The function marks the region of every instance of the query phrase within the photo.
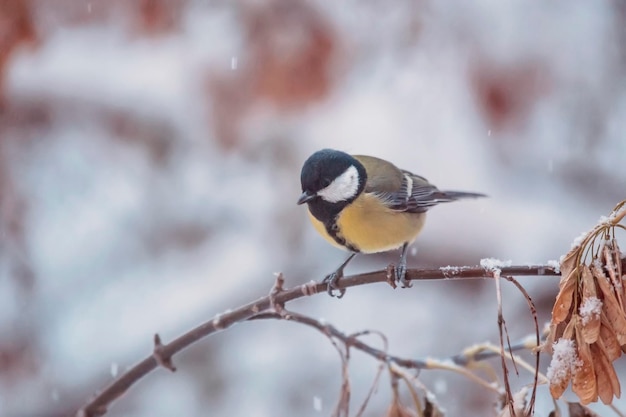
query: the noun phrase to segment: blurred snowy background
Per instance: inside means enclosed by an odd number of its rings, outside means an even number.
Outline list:
[[[208,0],[1,0],[0,11],[0,416],[69,416],[96,391],[152,350],[152,335],[158,331],[166,342],[219,312],[268,293],[277,271],[284,272],[289,286],[323,278],[346,256],[316,236],[303,207],[298,207],[300,165],[311,152],[324,147],[380,156],[426,177],[442,188],[484,192],[492,198],[434,208],[409,266],[475,265],[485,256],[521,263],[559,259],[572,240],[626,196],[626,3],[620,0],[529,1],[525,0],[434,1]],[[325,336],[291,323],[257,322],[240,325],[201,342],[175,357],[178,373],[157,369],[112,405],[109,416],[328,416],[337,398],[341,380],[339,359]],[[495,291],[491,281],[416,283],[411,290],[394,290],[384,284],[351,289],[342,301],[319,296],[294,302],[290,308],[325,319],[347,332],[374,328],[388,335],[391,353],[411,357],[447,357],[474,343],[497,340]],[[457,375],[426,370],[420,374],[450,416],[490,415],[494,396]],[[505,286],[504,303],[512,340],[533,331],[522,295]],[[520,279],[538,305],[541,322],[547,320],[558,283],[553,277]],[[355,353],[352,369],[354,408],[362,401],[378,364]],[[384,268],[398,253],[358,257],[346,273]],[[390,400],[386,377],[365,415],[382,415]],[[552,404],[541,388],[537,415],[546,416]],[[529,381],[528,375],[513,379],[514,389]]]

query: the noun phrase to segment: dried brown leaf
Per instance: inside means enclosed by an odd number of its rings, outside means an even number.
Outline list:
[[[603,311],[605,312],[611,327],[612,327],[617,335],[626,335],[626,316],[617,299],[607,278],[595,262],[591,265],[591,269],[600,290],[601,298],[603,301]]]
[[[598,394],[596,380],[591,352],[588,345],[582,340],[580,329],[580,325],[576,325],[576,340],[578,357],[581,363],[575,371],[572,380],[572,391],[579,397],[581,404],[585,405],[598,400]]]
[[[597,297],[597,291],[594,277],[589,266],[585,265],[582,265],[581,268],[582,293],[583,297]]]
[[[550,324],[550,329],[546,339],[546,341],[543,345],[543,350],[548,353],[552,354],[553,350],[553,346],[554,342],[561,338],[572,339],[573,331],[573,327],[570,321],[566,321],[558,324]],[[565,331],[568,330],[568,336],[565,336]]]
[[[565,320],[570,313],[572,306],[577,281],[575,275],[577,270],[573,270],[570,274],[571,278],[561,282],[561,286],[553,307],[552,316],[552,323],[557,324]]]
[[[600,317],[594,314],[590,319],[584,323],[581,330],[582,332],[582,337],[585,343],[591,344],[597,341],[599,337],[600,333],[601,324]]]
[[[621,258],[621,251],[619,247],[617,239],[613,239],[612,241],[613,245],[613,256],[615,267],[617,272],[617,276],[623,278],[623,272]]]
[[[604,404],[611,404],[614,396],[619,397],[621,393],[620,384],[614,368],[609,360],[598,344],[592,344],[590,347],[591,354],[594,362],[594,366],[596,377],[598,395]]]
[[[615,267],[613,260],[613,246],[611,241],[607,239],[602,247],[602,258],[606,267],[606,269],[609,278],[612,283],[616,282],[617,279]]]
[[[602,252],[604,263],[610,282],[615,290],[616,298],[622,311],[624,310],[623,296],[622,298],[623,291],[621,279],[621,275],[618,272],[616,263],[621,265],[619,252],[615,256],[615,239],[611,240],[606,240]]]
[[[597,305],[597,294],[595,281],[590,269],[587,265],[582,265],[581,273],[582,291],[583,296],[582,298],[581,307],[586,305],[586,303],[593,303],[593,305]],[[595,342],[599,336],[601,323],[599,314],[596,314],[587,312],[582,321],[582,335],[584,342],[590,344]],[[581,316],[582,314],[582,307],[581,310]]]
[[[574,337],[576,329],[576,325],[578,317],[577,315],[573,315],[570,321],[565,328],[562,337],[566,339],[574,339]]]
[[[601,318],[600,336],[597,342],[603,349],[611,362],[615,360],[620,357],[622,352],[620,346],[617,336],[615,332],[611,327],[606,314],[602,311]]]
[[[598,281],[602,278],[608,282],[609,278],[606,276],[605,272],[602,268],[602,264],[599,262],[597,258],[594,258],[594,259],[590,266],[590,271],[591,269],[592,274],[596,279]]]
[[[581,250],[581,246],[575,246],[565,255],[562,258],[560,262],[560,269],[561,273],[560,286],[562,287],[564,283],[569,279],[571,274],[577,266],[578,264],[579,255]]]
[[[556,352],[552,352],[552,359],[548,370],[549,386],[550,392],[553,398],[557,399],[561,397],[568,386],[573,376],[575,362],[579,362],[577,353],[575,350],[576,341],[570,338],[559,338],[557,344],[562,344],[560,349]],[[573,324],[576,322],[576,316],[574,316],[572,321],[568,324],[568,328],[574,328]],[[575,351],[570,351],[570,342],[572,342],[571,349]]]
[[[551,380],[549,388],[551,396],[555,399],[557,399],[561,397],[567,388],[572,378],[571,370],[565,369],[566,376],[555,381]]]

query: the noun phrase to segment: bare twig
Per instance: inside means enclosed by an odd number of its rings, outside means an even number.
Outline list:
[[[618,409],[617,408],[614,404],[609,404],[611,405],[608,405],[610,409],[616,413],[619,417],[625,417],[625,415]]]
[[[387,364],[381,361],[374,379],[370,388],[361,406],[355,415],[355,417],[361,417],[364,413],[369,401],[378,388],[378,384],[383,371]],[[380,332],[376,331],[363,331],[350,335],[350,339],[355,339],[359,337],[371,334],[375,334],[381,338],[383,342],[383,349],[386,353],[388,349],[388,341],[385,335]]]
[[[351,392],[351,388],[349,376],[349,350],[342,351],[341,347],[337,343],[330,333],[322,331],[329,339],[339,354],[341,361],[341,373],[342,375],[341,394],[334,411],[331,417],[338,417],[342,416],[349,417],[349,407]],[[291,315],[279,314],[280,318],[290,319]]]
[[[285,281],[283,273],[277,273],[275,282],[271,290],[269,295],[270,305],[270,309],[275,311],[278,313],[282,313],[284,310],[284,303],[277,302],[276,299],[277,295],[284,291],[284,283]]]
[[[394,399],[395,401],[399,401],[398,384],[398,380],[402,379],[410,393],[413,405],[417,413],[418,417],[424,417],[424,408],[423,408],[417,392],[414,385],[417,385],[417,377],[413,375],[410,375],[402,368],[391,366],[389,368],[392,379],[392,387]],[[425,387],[421,386],[425,393],[426,398],[430,393]]]
[[[355,338],[340,331],[333,325],[319,321],[311,317],[292,312],[281,314],[274,312],[267,312],[258,314],[252,319],[281,319],[295,322],[315,328],[329,337],[338,339],[348,346],[353,347],[382,362],[399,366],[404,368],[421,370],[426,369],[438,369],[454,371],[463,375],[490,390],[502,394],[494,385],[483,380],[469,371],[465,366],[475,361],[501,356],[500,352],[495,350],[489,351],[476,348],[448,358],[438,359],[431,358],[425,359],[408,359],[389,354],[386,350],[379,350]],[[531,349],[535,347],[527,342],[520,342],[510,346],[509,351]],[[484,345],[484,349],[488,349],[492,345]],[[506,357],[514,359],[510,352]]]
[[[153,356],[158,364],[158,365],[163,367],[175,373],[176,368],[173,364],[171,357],[163,353],[163,345],[160,337],[157,333],[154,336],[154,345]]]
[[[262,311],[268,310],[272,304],[272,297],[274,306],[283,305],[293,300],[318,293],[326,292],[327,284],[310,282],[293,288],[281,291],[271,297],[266,296],[223,314],[219,314],[167,344],[161,345],[160,354],[164,357],[169,358],[202,338],[227,328],[233,324],[247,320]],[[159,366],[155,357],[151,354],[119,377],[85,404],[76,414],[86,417],[95,417],[105,414],[110,404],[144,376]],[[449,267],[434,269],[408,269],[406,275],[407,280],[471,279],[484,278],[492,278],[492,274],[481,267]],[[500,268],[503,274],[518,276],[557,276],[561,275],[550,265],[529,265],[527,266],[513,266]],[[368,273],[344,277],[339,282],[340,288],[347,288],[355,286],[388,281],[388,270],[383,270]],[[408,366],[410,362],[398,363],[403,366]],[[356,346],[361,342],[355,341],[352,346]],[[363,344],[364,348],[368,345]]]
[[[500,279],[502,274],[501,267],[505,266],[505,264],[498,260],[492,259],[483,259],[480,264],[486,269],[484,270],[491,272],[495,281],[497,304],[497,316],[500,342],[501,356],[501,361],[505,391],[505,404],[508,406],[511,417],[515,415],[514,409],[513,398],[509,380],[509,373],[505,357],[504,336],[506,334],[507,345],[510,351],[511,348],[510,341],[503,313]],[[519,373],[515,364],[513,360],[513,364],[517,373]]]
[[[508,360],[515,361],[520,366],[534,375],[537,374],[537,379],[541,381],[541,384],[547,384],[548,380],[546,376],[537,371],[536,366],[530,364],[517,355],[515,355],[511,352],[507,352],[504,357]],[[482,344],[473,346],[467,349],[473,357],[479,357],[485,358],[480,353],[488,352],[492,354],[491,356],[501,356],[501,350],[499,345],[497,346],[490,343],[484,343]],[[512,345],[513,351],[520,350],[527,350],[532,351],[537,348],[535,342],[530,343],[530,338],[527,338],[528,341]],[[477,361],[477,359],[473,359],[468,364],[468,366]]]
[[[510,276],[502,276],[502,277],[515,285],[525,298],[534,321],[536,342],[538,346],[540,342],[540,334],[536,308],[529,294],[517,280]],[[536,348],[535,354],[536,358],[534,367],[535,371],[532,391],[531,396],[526,414],[530,416],[534,415],[534,408],[536,400],[536,394],[538,383],[540,355],[540,350]]]
[[[472,362],[481,361],[491,358],[500,356],[499,349],[491,349],[492,345],[488,344],[479,344],[466,349],[461,353],[452,357],[451,359],[456,365],[465,366]],[[526,339],[510,346],[511,351],[507,353],[507,357],[512,351],[529,350],[536,349],[539,345],[533,340]]]

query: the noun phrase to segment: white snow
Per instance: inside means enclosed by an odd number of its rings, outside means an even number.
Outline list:
[[[485,258],[480,260],[480,266],[486,270],[492,272],[496,278],[499,278],[501,273],[501,268],[508,267],[512,265],[512,260],[502,261],[498,259],[494,258]]]
[[[581,317],[583,326],[591,320],[599,318],[602,311],[602,307],[603,305],[602,300],[596,297],[586,297],[583,301],[579,308],[579,313]]]
[[[111,376],[114,378],[118,376],[119,368],[118,364],[116,362],[112,362],[111,364],[110,371]]]
[[[458,274],[462,269],[462,267],[457,266],[453,266],[447,265],[449,266],[440,267],[439,269],[443,272],[445,276],[453,276]]]
[[[547,263],[548,266],[552,267],[555,271],[555,272],[560,273],[560,261],[554,260],[548,260]]]
[[[582,364],[577,355],[575,347],[575,342],[572,340],[562,338],[553,343],[553,352],[551,361],[546,373],[546,376],[550,382],[550,384],[559,384],[566,377],[574,375],[578,367]]]
[[[314,396],[313,399],[313,409],[318,412],[321,412],[322,410],[322,401],[321,397],[317,396]]]
[[[491,271],[505,267],[509,267],[512,266],[512,260],[503,261],[495,258],[484,258],[480,260],[480,266],[486,269]]]
[[[572,241],[571,245],[571,249],[573,249],[580,246],[583,242],[584,240],[587,236],[589,232],[589,230],[583,232]]]

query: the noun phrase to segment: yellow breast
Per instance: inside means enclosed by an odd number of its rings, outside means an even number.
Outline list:
[[[349,243],[365,253],[373,253],[386,251],[398,248],[406,242],[413,242],[421,230],[425,220],[425,213],[403,213],[391,210],[378,203],[376,197],[365,192],[351,204],[342,210],[337,221],[340,235]],[[324,225],[312,215],[309,216],[316,230],[328,241],[335,246],[343,249],[347,249],[340,245],[328,234]]]
[[[326,229],[325,225],[312,215],[310,211],[308,211],[309,216],[310,220],[314,227],[316,231],[330,243],[336,247],[342,249],[347,250],[347,248],[339,244],[333,237],[329,235]]]

